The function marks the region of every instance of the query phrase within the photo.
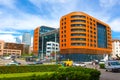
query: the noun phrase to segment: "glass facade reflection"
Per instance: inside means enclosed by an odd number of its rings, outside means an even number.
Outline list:
[[[80,61],[84,62],[96,60],[100,60],[103,59],[103,55],[101,54],[102,55],[92,54],[64,54],[62,55],[61,56],[61,60],[67,60],[67,59],[75,61]]]
[[[106,27],[103,25],[99,23],[97,23],[97,31],[98,43],[98,47],[101,48],[107,48],[107,36]]]
[[[42,52],[44,57],[46,54],[46,43],[50,41],[59,43],[59,30],[57,29],[58,30],[53,30],[51,31],[40,35],[39,40],[39,56],[41,56]],[[43,43],[43,44],[42,45],[42,43]]]

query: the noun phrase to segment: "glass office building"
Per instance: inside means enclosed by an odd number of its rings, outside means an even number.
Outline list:
[[[24,34],[23,32],[22,39],[22,43],[23,43],[30,46],[31,44],[31,34],[29,32],[25,32]]]
[[[59,42],[59,30],[57,29],[45,26],[40,26],[42,27],[38,27],[34,30],[34,34],[33,47],[33,52],[36,54],[34,55],[38,55],[41,59],[42,58],[46,55],[46,43],[50,41],[57,42]]]

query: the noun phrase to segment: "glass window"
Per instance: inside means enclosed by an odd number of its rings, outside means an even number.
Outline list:
[[[85,22],[87,21],[83,20],[77,19],[79,20],[71,20],[71,22]]]
[[[80,15],[75,15],[71,16],[71,18],[86,18],[86,16]]]
[[[71,34],[71,36],[86,36],[86,34],[80,34],[74,33],[76,34]]]
[[[87,30],[83,29],[71,29],[72,32],[77,32],[75,31],[84,32]]]
[[[86,38],[71,38],[72,41],[86,41]]]
[[[87,25],[83,24],[71,24],[72,27],[77,26],[84,26],[85,27]]]
[[[72,46],[86,46],[86,44],[84,43],[71,43]]]
[[[97,23],[97,36],[98,40],[97,38],[98,42],[97,40],[98,44],[98,47],[103,48],[107,48],[107,36],[106,27],[103,25],[99,23]]]

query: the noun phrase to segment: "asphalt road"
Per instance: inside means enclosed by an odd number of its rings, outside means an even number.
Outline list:
[[[97,68],[100,72],[101,70],[101,73],[100,80],[120,80],[120,72],[106,72],[105,69],[101,69]],[[12,61],[10,60],[4,60],[0,59],[0,65],[4,65]],[[23,60],[16,59],[18,60],[16,61],[23,63],[21,64],[26,65],[27,63]],[[87,65],[88,68],[93,68],[93,66],[91,65]]]
[[[101,80],[120,80],[120,72],[106,72],[105,69],[99,69],[99,66],[97,69],[101,72],[100,79]],[[88,68],[93,68],[93,66],[91,65],[87,65]]]
[[[120,80],[120,72],[106,72],[105,69],[99,69],[101,72],[100,80]]]

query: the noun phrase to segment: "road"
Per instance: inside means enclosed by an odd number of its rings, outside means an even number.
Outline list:
[[[120,72],[106,72],[105,69],[99,69],[101,72],[100,80],[120,80]]]
[[[97,68],[101,73],[100,78],[100,80],[120,80],[120,72],[106,72],[105,69],[101,69]],[[93,66],[91,65],[87,65],[88,68],[93,68]]]
[[[100,78],[100,80],[120,80],[120,72],[106,72],[105,69],[101,69],[97,68],[101,73]],[[0,59],[0,64],[1,66],[6,64],[12,61],[10,60],[4,60]],[[24,61],[26,60],[15,59],[19,62],[23,64],[21,65],[25,65],[28,64]],[[91,65],[87,65],[88,68],[93,68],[93,66]]]

